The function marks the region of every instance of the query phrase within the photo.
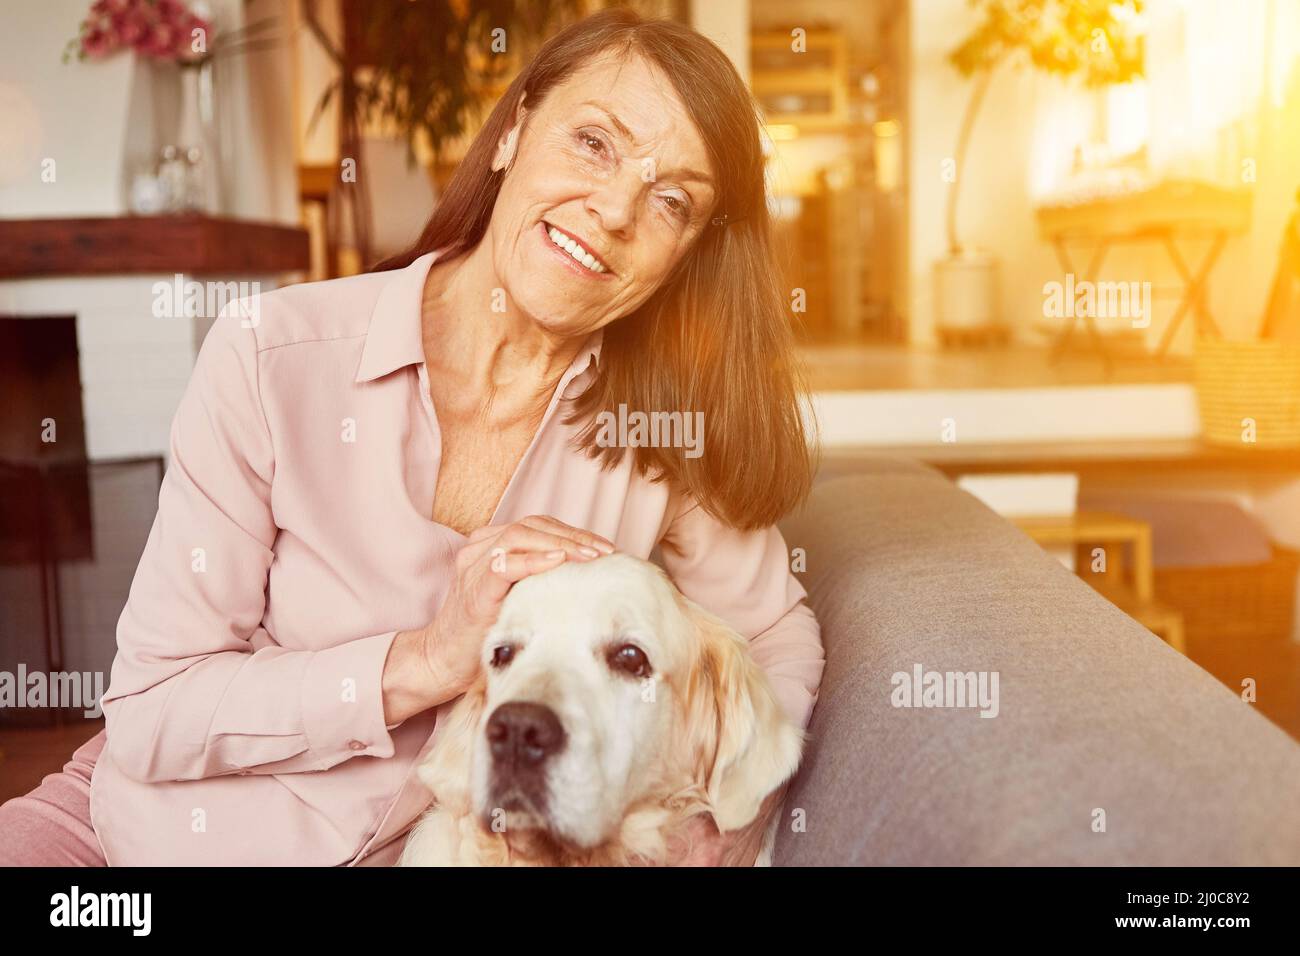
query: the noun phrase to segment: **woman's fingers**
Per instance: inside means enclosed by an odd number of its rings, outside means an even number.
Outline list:
[[[569,538],[584,546],[592,547],[604,554],[614,553],[615,545],[604,537],[593,532],[569,525],[551,516],[541,515],[533,515],[521,519],[517,524],[535,528]]]
[[[482,595],[492,606],[503,601],[513,584],[529,576],[557,567],[565,561],[566,553],[562,548],[550,551],[537,551],[517,552],[497,551],[492,554],[489,572],[482,577],[481,584],[484,590]]]
[[[570,560],[583,561],[590,560],[600,556],[599,550],[577,543],[573,539],[527,527],[512,524],[493,537],[484,539],[479,543],[465,546],[461,560],[470,564],[491,560],[502,553],[562,551]]]
[[[476,543],[494,537],[499,534],[508,526],[494,525],[486,525],[471,532],[468,538],[470,543]]]
[[[565,551],[571,558],[591,559],[601,556],[601,551],[572,537],[527,525],[517,524],[510,527],[501,535],[493,541],[493,549],[502,548],[508,551],[549,551],[559,549]]]
[[[614,552],[615,546],[602,536],[566,524],[549,516],[534,515],[508,525],[488,526],[475,530],[469,537],[470,543],[463,549],[472,560],[498,548],[503,548],[508,551],[523,550],[547,550],[562,549],[574,559],[589,559]]]

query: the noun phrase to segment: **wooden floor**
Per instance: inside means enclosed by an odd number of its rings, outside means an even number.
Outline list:
[[[26,793],[38,786],[45,775],[59,771],[79,746],[104,728],[104,720],[85,720],[59,727],[23,729],[0,727],[0,802]]]
[[[1187,652],[1189,657],[1220,680],[1239,696],[1242,691],[1241,682],[1244,676],[1256,678],[1256,707],[1261,714],[1279,726],[1295,739],[1300,742],[1300,645],[1285,639],[1252,642],[1243,640],[1229,646],[1216,642],[1189,638]]]
[[[940,349],[850,342],[838,344],[804,344],[799,350],[807,369],[812,391],[1014,388],[1116,384],[1160,384],[1192,382],[1192,359],[1184,357],[1153,358],[1116,352],[1110,374],[1096,352],[1067,351],[1054,361],[1047,347],[1020,343],[982,349]]]

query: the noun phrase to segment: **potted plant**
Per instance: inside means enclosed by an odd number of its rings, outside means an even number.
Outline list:
[[[975,28],[948,55],[949,62],[974,84],[959,130],[953,160],[954,179],[948,194],[946,216],[947,255],[934,265],[936,317],[940,333],[965,330],[998,330],[1004,328],[998,309],[996,257],[965,242],[958,229],[959,200],[971,135],[993,75],[1000,67],[1028,65],[1062,77],[1081,76],[1086,86],[1097,87],[1128,82],[1143,75],[1144,49],[1135,22],[1143,10],[1145,0],[969,0],[980,16]]]
[[[362,130],[367,122],[381,121],[408,146],[408,161],[414,162],[417,140],[436,157],[466,132],[468,124],[494,99],[500,83],[557,24],[586,8],[581,0],[342,0],[345,42],[338,45],[321,25],[317,0],[303,0],[304,23],[338,68],[338,75],[323,93],[313,116],[313,123],[336,98],[339,105],[339,156],[357,157],[362,154]],[[335,184],[349,207],[353,246],[364,264],[371,260],[371,218],[366,176]],[[331,228],[337,234],[343,217],[332,217]]]

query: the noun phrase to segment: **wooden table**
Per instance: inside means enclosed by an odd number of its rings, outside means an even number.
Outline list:
[[[1080,576],[1113,604],[1160,636],[1176,650],[1186,654],[1182,614],[1155,599],[1151,528],[1148,523],[1119,514],[1083,511],[1072,516],[1056,517],[1026,517],[1009,519],[1040,545],[1102,546],[1105,566],[1101,573],[1091,571],[1091,559],[1081,564]],[[1125,545],[1132,548],[1131,567],[1125,557]]]
[[[1124,243],[1155,243],[1164,249],[1179,275],[1182,285],[1177,306],[1164,331],[1156,355],[1164,356],[1186,314],[1194,314],[1198,334],[1220,338],[1220,332],[1208,309],[1207,280],[1228,238],[1249,231],[1252,196],[1247,189],[1229,189],[1197,181],[1166,181],[1142,190],[1076,202],[1045,205],[1036,210],[1040,235],[1052,243],[1064,273],[1079,275],[1082,281],[1095,282],[1107,253],[1113,245]],[[1189,239],[1207,239],[1210,248],[1197,268],[1191,268],[1179,250],[1178,242]],[[1082,316],[1093,343],[1109,369],[1112,362],[1091,314]],[[1075,269],[1068,246],[1071,242],[1091,246],[1093,251],[1082,274]],[[1059,356],[1070,341],[1077,316],[1072,308],[1069,320],[1053,345],[1053,356]]]

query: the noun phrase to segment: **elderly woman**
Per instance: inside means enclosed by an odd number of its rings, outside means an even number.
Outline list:
[[[209,334],[176,417],[159,509],[118,628],[119,650],[104,703],[107,731],[79,750],[63,773],[0,810],[0,862],[147,864],[391,864],[429,796],[412,772],[449,707],[476,677],[483,639],[512,583],[567,561],[587,561],[616,548],[646,558],[655,550],[678,588],[745,634],[792,720],[807,726],[824,665],[819,630],[774,522],[807,496],[812,465],[799,409],[784,296],[774,278],[757,116],[743,82],[718,48],[687,27],[610,11],[582,21],[549,40],[496,106],[413,249],[366,275],[289,287],[260,297],[252,314],[222,316]],[[675,411],[705,424],[699,447],[619,446],[597,419],[630,411]],[[706,817],[677,863],[752,863],[778,794],[751,828],[721,835]]]

